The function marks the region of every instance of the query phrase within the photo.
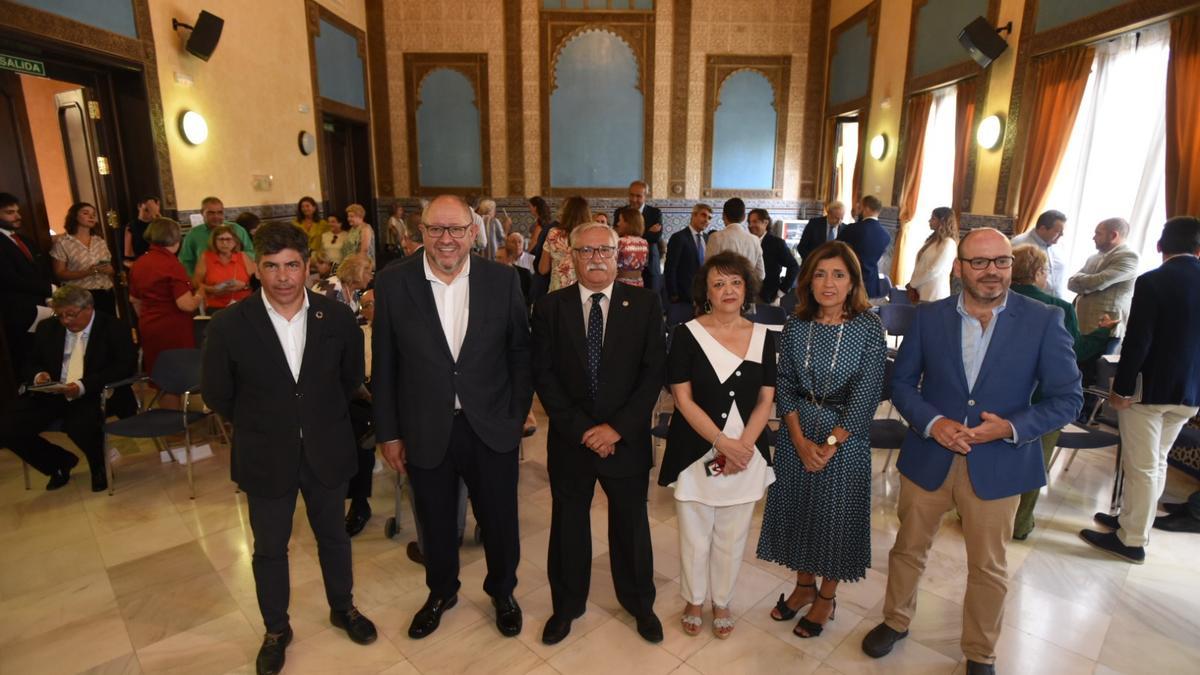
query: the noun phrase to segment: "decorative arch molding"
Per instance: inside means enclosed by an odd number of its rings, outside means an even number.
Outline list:
[[[414,196],[427,196],[445,193],[464,195],[468,193],[492,194],[488,81],[487,76],[488,66],[486,53],[404,53],[405,103],[406,124],[407,128],[410,194]],[[420,177],[419,139],[417,125],[417,110],[421,104],[420,95],[427,76],[440,69],[449,69],[464,76],[471,87],[474,95],[474,102],[479,114],[480,154],[482,165],[482,186],[450,186],[422,185]]]
[[[614,190],[609,187],[580,188],[576,187],[556,188],[551,185],[550,98],[557,85],[555,81],[557,61],[565,45],[580,34],[591,31],[609,32],[629,46],[638,69],[637,88],[643,95],[643,174],[640,178],[648,180],[651,174],[651,151],[653,145],[654,75],[654,50],[655,24],[653,12],[562,11],[540,11],[539,20],[540,99],[541,171],[543,184],[541,194],[549,196],[566,196],[578,194],[586,196],[614,196]]]
[[[782,199],[788,116],[789,94],[791,78],[791,56],[709,55],[706,60],[705,123],[702,183],[701,197],[706,198],[727,198],[736,196],[744,198],[763,199]],[[734,75],[745,70],[764,77],[774,94],[772,103],[776,116],[774,168],[771,190],[715,189],[712,184],[713,168],[714,135],[717,109],[720,105],[720,94],[727,80]]]

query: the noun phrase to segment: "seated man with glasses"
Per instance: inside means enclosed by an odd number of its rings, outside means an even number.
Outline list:
[[[933,540],[945,512],[955,507],[961,517],[967,557],[967,577],[961,643],[969,675],[995,672],[996,646],[1000,636],[1008,579],[1005,555],[1021,493],[1046,485],[1040,437],[1074,420],[1082,404],[1081,379],[1061,310],[1009,291],[1014,259],[1008,239],[994,228],[976,228],[961,239],[953,273],[962,279],[963,293],[919,306],[898,354],[893,375],[893,401],[910,426],[896,465],[902,477],[897,510],[901,524],[888,560],[888,580],[882,622],[866,635],[861,646],[870,657],[883,657],[906,635],[916,609],[918,584]],[[1040,401],[1030,402],[1035,386],[1040,389]]]
[[[135,371],[137,359],[129,328],[117,319],[95,310],[92,295],[87,289],[65,284],[55,292],[50,303],[58,321],[42,321],[36,330],[34,350],[29,360],[30,372],[16,375],[42,391],[27,391],[0,420],[0,447],[8,447],[32,467],[50,477],[46,490],[55,490],[66,484],[78,459],[75,455],[39,435],[56,422],[61,422],[65,433],[87,458],[91,473],[93,493],[108,489],[103,454],[103,417],[101,397],[105,385],[131,376]]]

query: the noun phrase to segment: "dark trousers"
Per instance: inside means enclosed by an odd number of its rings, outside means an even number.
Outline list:
[[[103,446],[103,421],[99,398],[93,394],[70,402],[63,395],[30,393],[20,397],[0,420],[0,447],[7,447],[28,464],[45,475],[73,466],[77,460],[73,454],[39,435],[57,421],[62,421],[62,430],[84,453],[93,474],[104,475]]]
[[[549,477],[552,494],[552,519],[548,558],[548,571],[554,614],[566,617],[577,617],[584,613],[589,590],[592,561],[590,513],[595,484],[598,479],[607,497],[609,526],[608,531],[610,560],[613,580],[618,601],[635,618],[652,611],[656,593],[653,577],[653,557],[647,510],[648,473],[619,478],[551,472]]]
[[[281,497],[263,497],[248,494],[249,517],[254,537],[252,565],[259,605],[267,632],[283,632],[289,624],[288,613],[290,594],[288,548],[298,492],[303,495],[309,524],[315,536],[327,600],[332,610],[345,611],[352,607],[352,589],[353,585],[351,547],[344,523],[344,500],[346,493],[346,482],[330,488],[319,481],[306,461],[301,461],[298,485]]]
[[[456,594],[460,586],[458,547],[459,530],[457,521],[460,478],[466,484],[473,511],[481,529],[488,571],[483,588],[492,598],[503,599],[511,595],[517,583],[516,574],[520,556],[517,498],[517,487],[519,470],[517,449],[503,453],[495,452],[478,437],[464,415],[455,415],[448,451],[440,465],[431,469],[417,467],[409,463],[407,467],[423,538],[422,551],[425,559],[426,581],[431,597],[448,598]]]
[[[372,493],[373,474],[376,460],[374,447],[362,448],[362,439],[370,433],[373,423],[372,413],[370,405],[366,400],[356,399],[350,403],[350,415],[352,428],[357,444],[358,472],[349,480],[347,498],[369,498]]]

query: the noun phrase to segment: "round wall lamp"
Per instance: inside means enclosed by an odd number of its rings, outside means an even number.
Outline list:
[[[198,145],[204,143],[208,136],[208,128],[206,120],[198,112],[187,110],[181,115],[179,124],[181,134],[186,142],[192,145]]]
[[[298,137],[298,143],[301,154],[305,156],[311,155],[316,150],[316,139],[314,135],[307,131],[300,131]]]
[[[1003,122],[998,115],[991,115],[981,121],[980,125],[977,131],[976,138],[978,145],[985,149],[992,149],[996,147],[1003,134]]]
[[[886,134],[880,133],[873,137],[869,144],[869,152],[872,158],[876,160],[880,160],[886,155],[888,147],[888,140]]]

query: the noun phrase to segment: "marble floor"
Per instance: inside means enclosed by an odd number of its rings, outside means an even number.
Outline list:
[[[416,642],[405,635],[409,620],[426,597],[422,569],[405,558],[404,545],[413,535],[407,509],[397,538],[384,537],[384,522],[394,509],[391,472],[375,475],[374,519],[354,541],[355,602],[378,625],[382,638],[368,648],[355,645],[329,625],[313,537],[298,514],[291,556],[293,645],[288,650],[286,673],[725,673],[962,673],[966,666],[958,646],[966,565],[959,525],[948,516],[931,552],[910,637],[883,661],[862,655],[859,640],[880,620],[889,548],[895,536],[898,481],[894,468],[881,475],[885,452],[876,451],[873,514],[874,565],[865,581],[840,588],[837,617],[817,640],[791,637],[792,623],[774,623],[767,614],[777,597],[793,586],[789,570],[752,559],[758,527],[751,534],[732,609],[739,620],[731,640],[715,640],[708,631],[691,638],[680,631],[678,532],[671,494],[653,486],[649,502],[660,616],[667,632],[664,643],[652,646],[637,637],[631,618],[618,609],[608,567],[604,496],[597,493],[592,521],[595,557],[589,609],[564,642],[549,648],[538,640],[551,603],[545,573],[551,502],[545,468],[545,420],[539,410],[540,434],[527,441],[520,485],[521,563],[517,595],[525,614],[525,629],[517,639],[502,638],[494,627],[492,608],[481,588],[485,570],[481,546],[464,544],[460,602],[433,636]],[[250,568],[251,539],[245,501],[228,479],[228,449],[216,445],[216,456],[196,464],[197,498],[190,500],[183,469],[148,456],[121,459],[116,496],[90,493],[84,470],[63,490],[47,493],[41,476],[25,491],[19,464],[10,452],[0,453],[0,673],[251,673],[262,630]],[[1081,453],[1067,474],[1057,465],[1037,510],[1038,527],[1029,539],[1009,546],[1011,580],[998,664],[1001,673],[1196,673],[1200,659],[1200,536],[1156,532],[1145,566],[1133,566],[1092,551],[1075,536],[1107,502],[1111,483],[1111,450]],[[1168,497],[1182,498],[1197,485],[1172,469]]]

